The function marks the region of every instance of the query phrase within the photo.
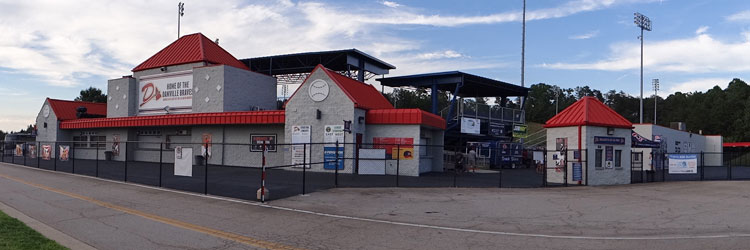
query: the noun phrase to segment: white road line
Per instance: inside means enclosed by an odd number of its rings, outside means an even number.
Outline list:
[[[495,235],[540,238],[562,239],[583,240],[673,240],[696,239],[708,239],[729,238],[750,237],[749,233],[737,233],[709,235],[684,235],[662,236],[582,236],[560,235],[520,233],[471,229],[431,225],[414,223],[400,222],[376,219],[332,214],[292,208],[271,205],[262,203],[217,196],[194,193],[127,182],[117,181],[89,176],[49,170],[7,163],[4,163],[8,165],[14,165],[30,169],[87,178],[114,183],[129,185],[156,190],[212,199],[244,204],[249,205],[280,210],[333,218],[384,224],[412,227],[451,231]]]

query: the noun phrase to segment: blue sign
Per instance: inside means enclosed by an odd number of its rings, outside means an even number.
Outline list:
[[[344,168],[344,147],[339,147],[338,156],[338,162],[336,159],[336,148],[335,146],[333,147],[324,147],[324,169],[331,170],[335,169],[337,164],[339,170],[343,170]]]
[[[572,179],[574,181],[582,181],[582,163],[578,162],[573,162],[575,163],[572,163],[573,172]]]
[[[625,138],[621,137],[609,137],[599,136],[595,136],[594,139],[594,143],[597,144],[603,144],[620,145],[624,145],[625,143]]]

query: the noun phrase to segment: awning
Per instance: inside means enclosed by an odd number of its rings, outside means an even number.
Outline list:
[[[631,138],[632,140],[631,147],[636,148],[660,148],[660,142],[656,142],[647,139],[634,131],[631,130]]]

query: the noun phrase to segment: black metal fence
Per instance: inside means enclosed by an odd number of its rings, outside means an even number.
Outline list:
[[[678,181],[730,180],[750,180],[750,152],[744,151],[728,151],[726,152],[673,153],[653,152],[643,154],[641,167],[636,161],[631,160],[632,167],[631,176],[631,183]],[[677,160],[670,165],[670,159]],[[640,152],[633,152],[634,155]]]
[[[257,200],[262,187],[265,200],[278,199],[336,187],[539,187],[547,185],[545,175],[547,171],[540,170],[530,156],[510,162],[501,159],[499,150],[484,150],[471,147],[461,147],[437,145],[344,143],[269,144],[265,145],[252,144],[126,141],[121,142],[109,141],[88,142],[72,141],[52,142],[4,142],[0,147],[2,154],[0,161],[44,169],[185,191],[251,200]],[[185,157],[189,157],[191,164],[186,168],[174,165]],[[375,151],[375,155],[359,155]]]

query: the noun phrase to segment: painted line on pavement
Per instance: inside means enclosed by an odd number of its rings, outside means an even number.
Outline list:
[[[95,180],[135,186],[156,190],[169,192],[192,196],[225,201],[255,206],[280,210],[313,215],[333,218],[384,224],[421,228],[451,231],[494,235],[539,238],[586,240],[674,240],[697,239],[707,239],[730,238],[750,237],[749,233],[737,233],[706,235],[682,235],[660,236],[584,236],[519,233],[496,231],[460,228],[423,224],[393,221],[324,213],[299,209],[271,205],[262,203],[217,196],[200,194],[176,190],[133,183],[104,179],[95,177],[55,171],[24,166],[23,165],[11,164],[30,169],[93,179]]]
[[[13,177],[1,174],[0,177],[17,182],[41,189],[92,203],[104,207],[123,212],[129,214],[139,216],[154,221],[193,231],[194,231],[252,246],[268,249],[300,249],[297,248],[267,241],[219,230],[201,226],[152,214],[102,201],[89,197],[65,191]]]

